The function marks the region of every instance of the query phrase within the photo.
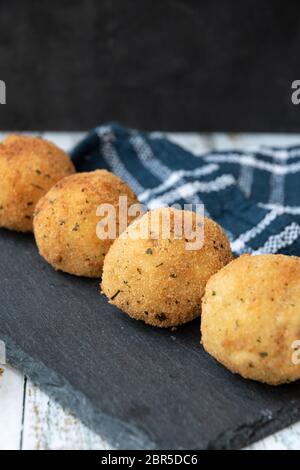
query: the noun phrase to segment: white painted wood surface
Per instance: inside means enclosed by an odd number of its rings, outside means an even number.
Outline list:
[[[7,365],[0,368],[0,450],[11,449],[69,449],[98,450],[111,448],[107,442],[87,428],[68,412],[64,410],[20,373]],[[225,134],[221,133],[205,134],[183,134],[177,133],[168,135],[171,139],[196,154],[200,154],[213,149],[221,149],[255,147],[262,145],[269,145],[274,146],[300,144],[300,134],[285,135],[273,134]],[[250,446],[249,449],[276,450],[296,450],[300,449],[300,422],[292,426]],[[70,150],[82,137],[82,133],[63,133],[46,132],[41,135],[54,142],[66,151]],[[0,140],[8,133],[0,133]]]

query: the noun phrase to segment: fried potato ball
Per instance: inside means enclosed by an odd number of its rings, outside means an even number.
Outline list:
[[[203,231],[203,224],[198,224],[195,213],[164,208],[150,211],[132,223],[128,228],[112,245],[105,259],[102,280],[102,291],[108,298],[110,302],[118,307],[132,317],[158,327],[171,327],[185,323],[194,319],[200,314],[200,306],[205,286],[210,276],[230,261],[232,256],[229,243],[226,236],[220,226],[208,218],[204,218],[204,244],[201,249],[187,250],[187,242],[193,240],[192,231],[188,239],[184,238],[179,239],[175,235],[175,229],[178,222],[183,228],[183,216],[188,213],[192,216],[193,230],[197,227]],[[162,221],[164,217],[170,218],[170,227],[169,234]],[[159,225],[153,226],[153,222],[159,218]]]
[[[10,229],[24,232],[33,231],[33,213],[37,202],[50,188],[62,178],[75,172],[75,169],[68,155],[55,145],[47,141],[37,137],[31,137],[20,135],[9,135],[0,145],[0,227],[4,227]]]
[[[213,276],[207,284],[203,301],[201,323],[202,343],[206,351],[234,373],[238,373],[244,377],[274,385],[294,381],[300,378],[300,348],[298,355],[297,350],[300,346],[300,258],[281,255],[260,255],[254,256],[244,255],[229,264]]]
[[[74,275],[90,277],[101,277],[104,258],[113,240],[109,239],[100,239],[96,233],[97,225],[101,220],[96,214],[98,206],[102,204],[110,204],[117,209],[119,205],[119,196],[127,196],[129,206],[138,203],[137,197],[127,184],[119,178],[106,170],[97,170],[92,172],[78,173],[65,178],[57,184],[41,199],[37,205],[34,218],[34,233],[41,256],[57,270],[61,270]],[[119,223],[117,210],[116,217],[116,225]],[[128,217],[128,222],[132,221],[134,217]]]

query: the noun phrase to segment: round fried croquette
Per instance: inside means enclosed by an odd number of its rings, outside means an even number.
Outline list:
[[[238,373],[244,377],[274,385],[294,381],[300,378],[300,348],[298,355],[297,350],[300,346],[300,258],[281,255],[244,255],[229,264],[213,276],[207,284],[202,306],[201,328],[202,334],[202,343],[206,351],[234,373]]]
[[[109,238],[100,240],[96,232],[100,219],[96,212],[100,204],[110,204],[117,209],[116,214],[117,233],[119,220],[118,216],[119,196],[127,196],[128,206],[138,203],[137,197],[127,184],[119,178],[106,170],[97,170],[92,172],[78,173],[65,178],[57,184],[41,199],[37,205],[34,217],[34,232],[40,255],[57,270],[61,270],[74,275],[90,277],[100,277],[102,273],[103,260],[113,240]],[[128,222],[132,221],[134,217],[128,217]]]
[[[105,258],[101,288],[103,293],[108,297],[110,303],[115,305],[132,317],[158,327],[174,327],[192,320],[200,315],[200,306],[205,286],[210,276],[231,260],[232,256],[229,243],[225,234],[218,224],[207,218],[202,219],[203,224],[196,222],[196,213],[165,208],[150,211],[132,223],[122,235],[114,242]],[[175,233],[175,226],[179,223],[183,227],[183,216],[189,212],[191,216],[194,230],[196,226],[202,231],[204,222],[204,245],[197,249],[187,249],[187,242],[192,241],[192,235],[187,239],[183,237],[178,238]],[[166,232],[162,223],[162,217],[170,217],[170,233]],[[159,227],[153,227],[152,223],[158,216],[160,221]]]
[[[75,172],[75,169],[68,155],[55,145],[47,141],[37,137],[29,137],[21,135],[11,135],[4,140],[0,145],[0,227],[4,227],[10,229],[24,232],[33,231],[33,214],[37,201],[55,184],[62,178]]]

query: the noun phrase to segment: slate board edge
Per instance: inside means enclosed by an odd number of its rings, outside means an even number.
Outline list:
[[[19,347],[7,335],[0,333],[0,338],[6,343],[7,362],[12,366],[22,371],[31,381],[42,389],[45,393],[58,402],[61,406],[77,416],[85,425],[99,434],[115,449],[124,450],[162,450],[159,444],[152,441],[139,429],[105,414],[100,409],[96,410],[90,402],[79,392],[74,389],[66,380],[59,378],[57,374],[40,361],[31,357]],[[300,404],[293,401],[288,406],[284,405],[271,418],[267,413],[256,420],[243,424],[234,430],[222,432],[215,440],[209,442],[203,447],[199,447],[198,450],[240,449],[282,429],[283,428],[296,422],[300,415]]]
[[[34,384],[38,386],[48,395],[59,403],[62,407],[78,417],[85,425],[99,434],[115,449],[156,449],[157,447],[143,432],[113,417],[107,415],[100,410],[96,410],[83,394],[74,389],[70,383],[60,377],[43,363],[35,358],[34,359],[14,343],[12,339],[0,332],[0,337],[4,342],[6,346],[6,356],[7,363],[23,372]]]

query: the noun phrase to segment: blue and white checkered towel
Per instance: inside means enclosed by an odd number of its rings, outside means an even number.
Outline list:
[[[185,150],[158,133],[148,133],[124,128],[114,123],[93,129],[73,150],[72,157],[78,171],[87,171],[102,168],[108,169],[126,181],[138,195],[141,202],[152,208],[178,203],[182,205],[189,203],[195,204],[204,203],[206,214],[222,225],[229,237],[235,254],[250,253],[282,253],[300,256],[300,147],[278,148],[263,147],[258,151],[215,151],[200,155],[195,155]]]

